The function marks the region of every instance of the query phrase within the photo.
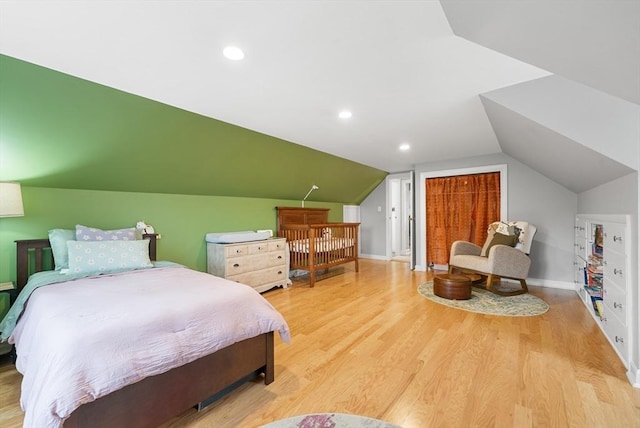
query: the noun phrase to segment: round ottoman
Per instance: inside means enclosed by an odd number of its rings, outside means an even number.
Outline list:
[[[456,300],[467,300],[471,298],[471,279],[466,276],[458,274],[439,274],[434,277],[434,294],[445,299]]]

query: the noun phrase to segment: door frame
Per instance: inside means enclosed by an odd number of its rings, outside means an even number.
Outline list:
[[[403,180],[408,180],[411,184],[411,193],[408,197],[412,198],[411,205],[412,212],[410,213],[411,219],[408,226],[411,231],[411,243],[410,241],[411,254],[409,266],[413,271],[415,263],[415,250],[416,238],[415,231],[416,227],[415,216],[416,209],[415,202],[415,198],[416,192],[415,188],[414,171],[389,174],[386,178],[386,233],[386,259],[391,261],[392,255],[392,248],[393,244],[392,239],[392,211],[393,199],[391,182],[397,179],[399,183]]]
[[[500,204],[501,208],[500,212],[501,220],[506,221],[508,218],[508,171],[507,164],[492,165],[435,171],[420,172],[419,188],[416,193],[419,197],[418,206],[419,220],[413,224],[416,231],[415,245],[413,247],[416,262],[415,266],[415,270],[424,271],[428,270],[426,250],[426,203],[425,180],[429,178],[453,176],[478,174],[492,172],[500,172]],[[414,205],[414,212],[417,208]],[[414,192],[416,187],[414,184]]]

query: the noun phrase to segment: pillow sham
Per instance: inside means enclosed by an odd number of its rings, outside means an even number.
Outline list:
[[[128,241],[132,241],[136,239],[136,231],[135,227],[111,230],[103,230],[96,228],[89,227],[81,225],[76,225],[76,240],[81,241],[114,241],[119,240]]]
[[[120,241],[67,241],[67,245],[69,257],[69,273],[80,273],[84,274],[97,273],[106,273],[131,269],[130,270],[154,267],[149,258],[149,240]]]
[[[68,268],[68,254],[67,241],[75,241],[76,237],[76,231],[69,229],[53,229],[49,231],[49,240],[51,245],[51,249],[53,254],[55,270],[58,271]]]
[[[491,248],[496,245],[506,245],[511,247],[515,247],[518,242],[518,236],[514,235],[507,235],[500,233],[496,232],[493,237],[491,241],[487,246],[485,256],[488,256]]]

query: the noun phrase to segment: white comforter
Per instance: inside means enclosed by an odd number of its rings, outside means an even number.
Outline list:
[[[42,287],[34,291],[10,339],[16,346],[18,358],[16,367],[23,374],[21,404],[25,414],[24,427],[59,427],[77,407],[149,376],[162,373],[237,342],[270,331],[278,331],[285,342],[290,342],[288,326],[282,316],[259,294],[249,287],[182,267],[164,267],[76,280]]]

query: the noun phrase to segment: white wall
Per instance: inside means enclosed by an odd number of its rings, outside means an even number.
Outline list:
[[[361,247],[360,251],[363,257],[386,259],[387,237],[386,224],[387,202],[386,188],[387,184],[385,179],[380,184],[360,205],[361,227],[360,225]]]
[[[418,179],[423,172],[476,167],[491,165],[507,164],[508,194],[508,217],[512,220],[519,219],[529,221],[537,227],[531,252],[532,264],[529,275],[532,286],[537,284],[567,288],[573,288],[573,264],[574,219],[577,212],[577,195],[507,155],[499,154],[416,165],[416,189],[423,185]],[[369,245],[365,248],[363,232],[363,252],[383,257],[386,249],[385,235],[384,218],[378,219],[374,208],[379,205],[384,206],[386,186],[383,182],[361,205],[369,214],[362,216],[363,226],[366,222]],[[424,226],[418,219],[423,218],[424,201],[416,200],[416,266],[426,266],[426,235]]]

